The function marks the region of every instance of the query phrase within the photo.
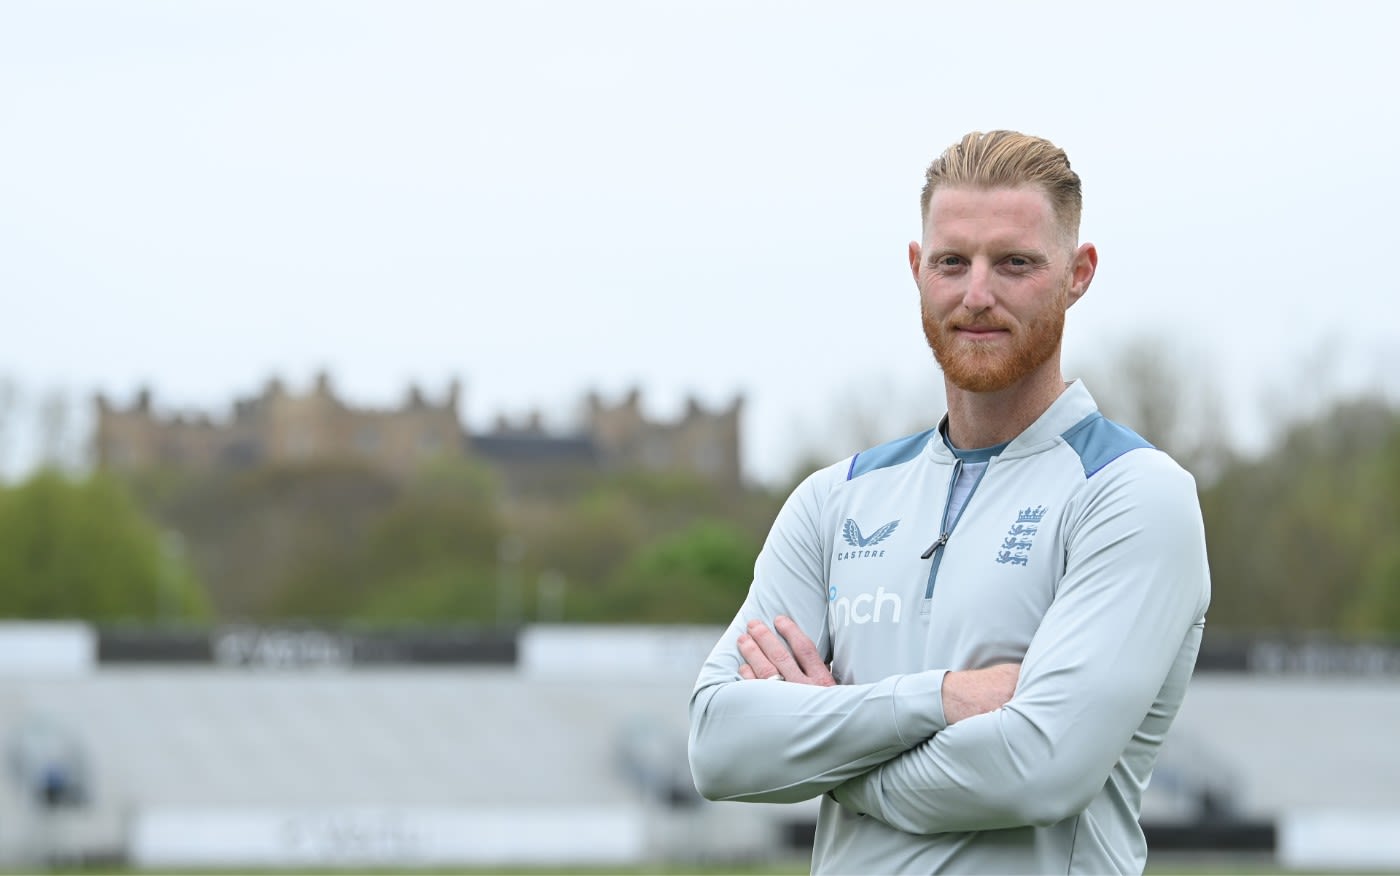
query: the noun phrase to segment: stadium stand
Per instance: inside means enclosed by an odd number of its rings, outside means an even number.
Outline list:
[[[815,807],[709,803],[695,795],[685,762],[686,702],[696,669],[719,631],[711,628],[530,627],[517,631],[510,647],[476,647],[470,634],[415,650],[360,636],[319,631],[211,631],[207,647],[180,646],[168,662],[153,648],[104,647],[100,635],[75,624],[44,627],[0,624],[0,736],[8,778],[0,783],[0,866],[98,862],[137,868],[352,866],[382,867],[623,865],[800,859],[806,854]],[[1154,848],[1214,846],[1326,867],[1329,813],[1358,811],[1391,827],[1400,826],[1400,763],[1389,754],[1400,719],[1400,685],[1387,663],[1377,673],[1318,674],[1287,664],[1271,674],[1251,671],[1247,661],[1224,672],[1199,672],[1166,748],[1143,811]]]

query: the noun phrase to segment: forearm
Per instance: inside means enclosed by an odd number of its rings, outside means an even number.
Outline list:
[[[940,693],[943,671],[929,671],[892,677],[873,684],[821,687],[765,681],[722,681],[698,687],[691,701],[690,764],[697,788],[707,799],[761,802],[792,802],[816,797],[923,742],[944,726]]]
[[[793,627],[810,636],[811,658],[818,665],[830,660],[826,542],[818,524],[820,503],[831,483],[843,482],[845,471],[834,467],[809,477],[786,502],[757,561],[749,595],[702,667],[690,703],[689,758],[696,787],[708,799],[787,803],[819,796],[839,783],[915,746],[945,726],[940,695],[943,671],[916,672],[868,684],[824,686],[742,679],[739,668],[747,664],[738,641],[750,633],[750,622],[758,621],[771,631],[779,615],[791,620]]]
[[[960,723],[918,746],[834,788],[832,797],[847,809],[906,832],[919,834],[997,829],[1054,823],[1086,806],[1112,765],[1112,759],[1084,768],[1079,758],[1029,725],[1025,717],[1010,706]]]
[[[1140,677],[1115,684],[1103,679],[1099,696],[1083,696],[1080,684],[1070,689],[1037,684],[1024,696],[1020,694],[1002,709],[957,723],[920,745],[835,788],[832,797],[845,808],[906,832],[923,834],[1052,824],[1083,811],[1097,794],[1138,727],[1139,719],[1154,707],[1154,698],[1144,692],[1184,686],[1189,679],[1201,638],[1202,624],[1191,625],[1162,683],[1151,669],[1134,673]]]
[[[1139,730],[1146,739],[1160,739],[1170,725],[1195,661],[1210,591],[1204,540],[1192,484],[1180,477],[1128,481],[1118,491],[1104,491],[1067,542],[1067,569],[1026,653],[1016,694],[1002,709],[957,723],[925,742],[833,790],[833,797],[846,808],[910,833],[931,833],[1051,824],[1082,811],[1098,794]]]

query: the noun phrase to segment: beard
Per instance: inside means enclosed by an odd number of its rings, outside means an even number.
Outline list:
[[[1038,317],[1025,324],[1017,331],[1015,327],[987,320],[958,320],[958,312],[940,323],[921,303],[922,321],[925,335],[936,360],[950,382],[959,389],[981,393],[996,392],[1009,388],[1045,364],[1059,350],[1065,319],[1067,289],[1060,289],[1055,302]],[[1000,342],[995,347],[959,338],[956,325],[969,326],[974,325],[1011,331],[1009,348]]]

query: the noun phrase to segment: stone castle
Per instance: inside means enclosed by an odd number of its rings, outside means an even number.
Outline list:
[[[334,460],[361,461],[394,476],[407,476],[428,462],[446,457],[478,460],[500,471],[509,486],[521,488],[582,473],[636,470],[693,474],[727,488],[741,486],[740,435],[741,396],[721,411],[708,411],[692,398],[683,416],[675,422],[657,422],[642,414],[640,392],[635,389],[620,402],[608,404],[592,393],[586,400],[582,426],[567,435],[545,430],[537,413],[520,425],[498,420],[491,432],[473,434],[464,429],[459,412],[461,385],[454,379],[441,399],[427,399],[417,387],[411,387],[403,404],[390,410],[350,407],[335,394],[328,376],[321,373],[308,393],[293,393],[279,380],[270,380],[258,396],[235,401],[230,418],[217,420],[207,415],[165,415],[154,411],[150,391],[143,389],[129,407],[119,407],[100,395],[96,401],[95,457],[99,467],[119,472],[169,466],[201,471],[234,470],[261,465]]]

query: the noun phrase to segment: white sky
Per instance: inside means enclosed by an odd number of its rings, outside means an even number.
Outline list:
[[[941,384],[921,336],[904,247],[918,232],[917,195],[928,160],[967,131],[1008,127],[1048,137],[1067,150],[1087,192],[1082,237],[1099,245],[1100,274],[1068,319],[1067,363],[1094,363],[1134,337],[1162,335],[1232,403],[1230,423],[1245,440],[1278,412],[1261,409],[1337,387],[1394,389],[1385,358],[1400,348],[1395,256],[1400,195],[1400,4],[1376,2],[1258,3],[408,2],[7,2],[0,14],[0,375],[19,384],[30,411],[45,391],[104,392],[125,404],[147,382],[162,406],[220,413],[276,373],[300,389],[323,367],[353,404],[395,404],[414,379],[432,396],[461,376],[469,428],[538,408],[561,424],[590,388],[612,399],[639,385],[653,416],[676,416],[689,394],[715,407],[745,393],[748,469],[765,480],[786,476],[798,448],[845,453],[852,419],[876,417],[896,431],[942,413]],[[11,425],[8,466],[22,464],[25,438]]]

